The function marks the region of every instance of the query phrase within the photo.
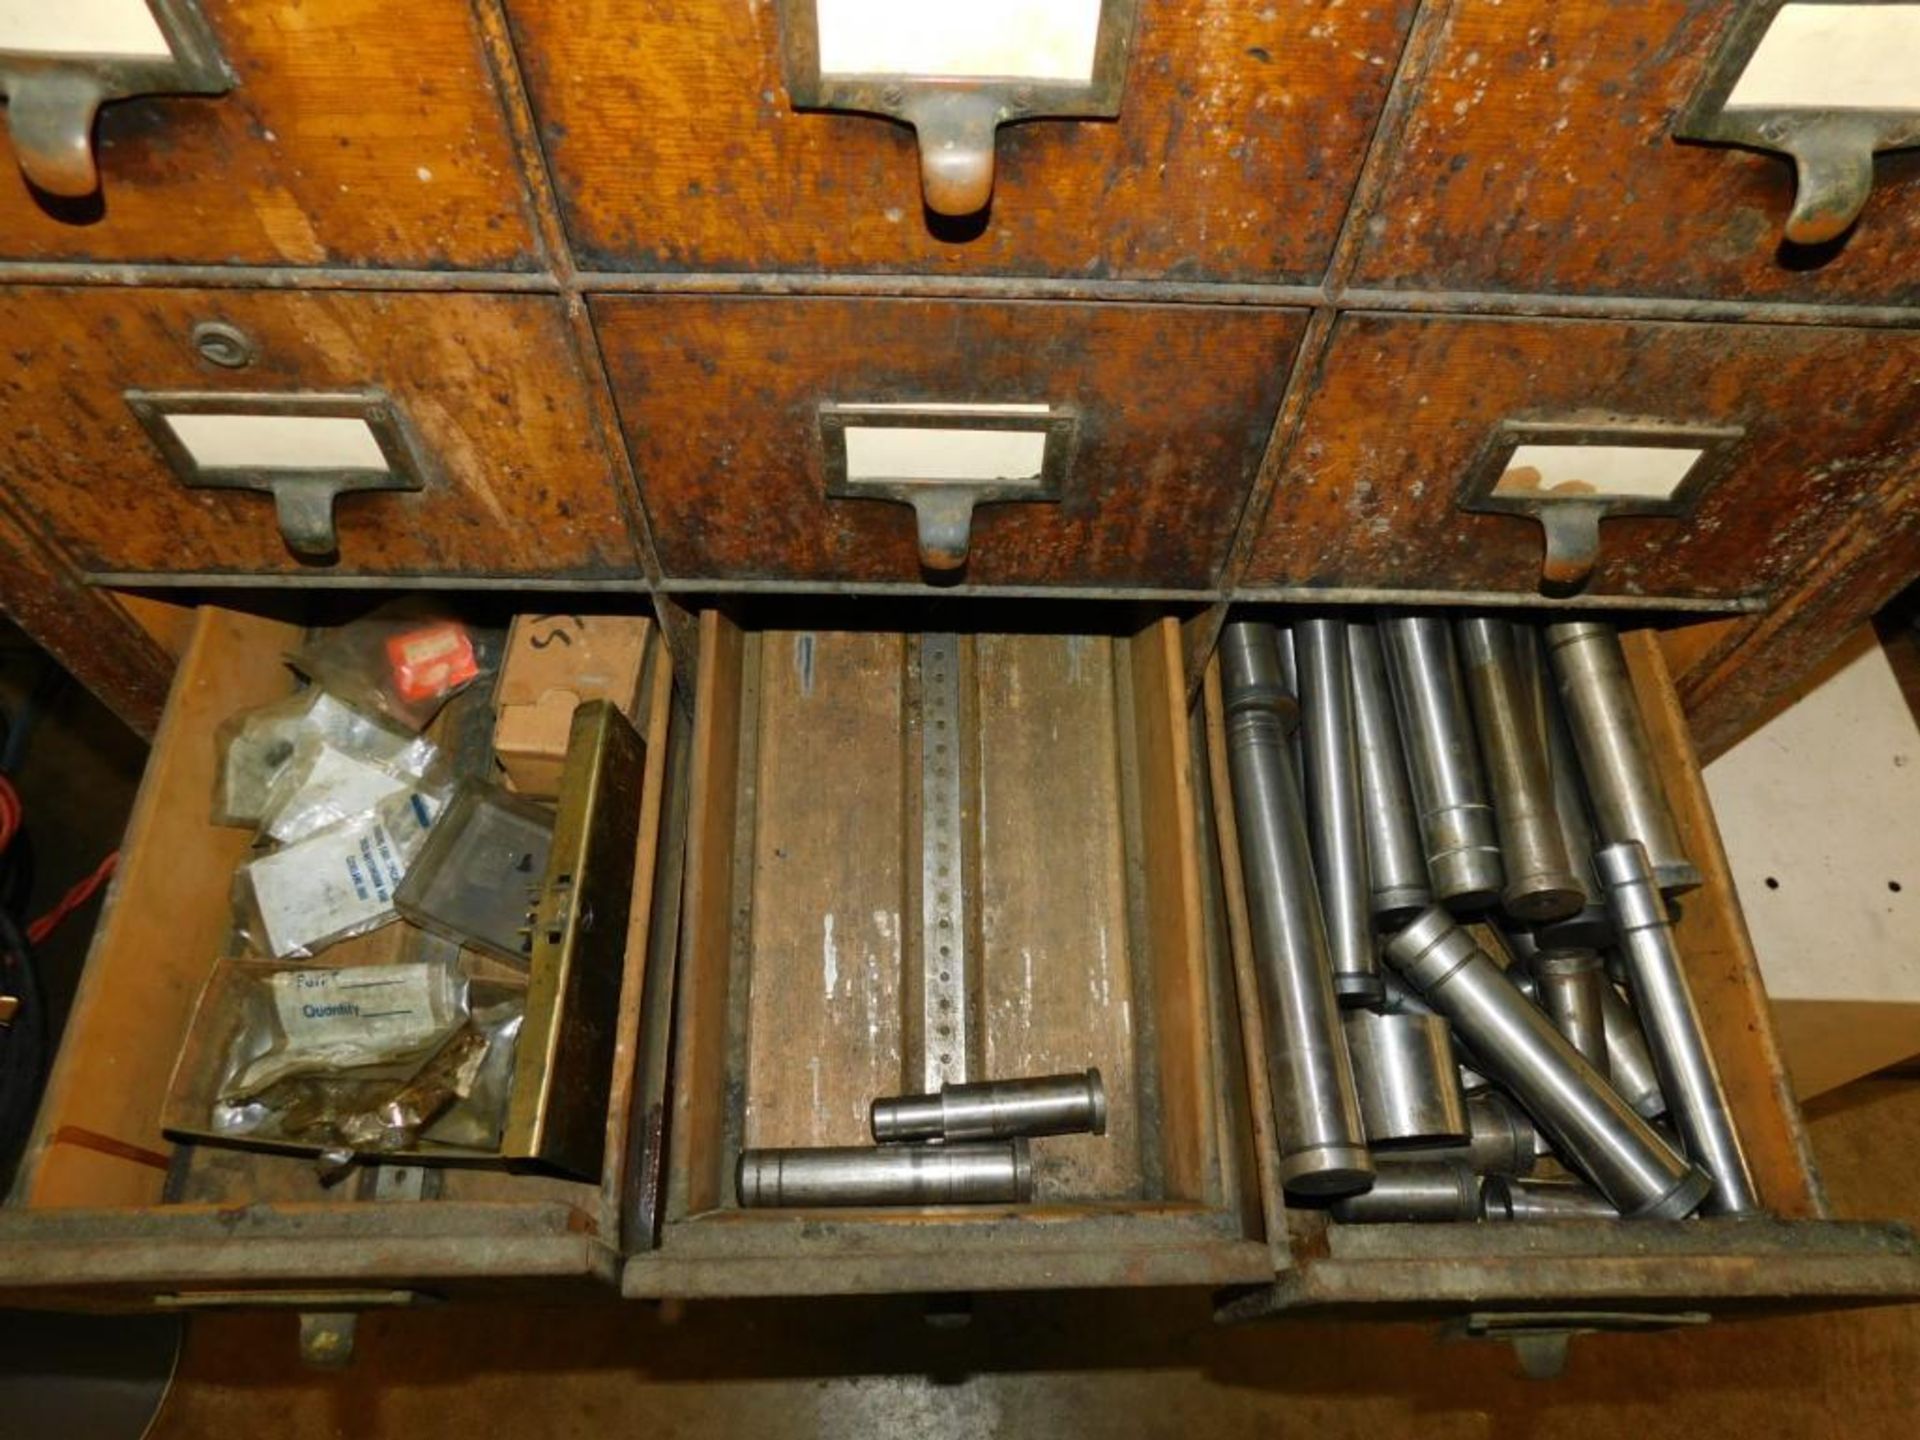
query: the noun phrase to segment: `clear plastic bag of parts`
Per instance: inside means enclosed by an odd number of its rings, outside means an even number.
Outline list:
[[[423,788],[406,788],[375,803],[370,809],[240,865],[236,878],[236,901],[241,934],[252,953],[282,959],[308,957],[341,940],[375,930],[399,918],[393,898],[445,804],[445,796]]]
[[[499,632],[475,628],[419,599],[411,598],[386,605],[351,623],[315,633],[288,661],[302,674],[360,710],[381,716],[416,733],[425,728],[450,698],[497,668],[502,641]]]
[[[409,737],[380,727],[372,733],[338,738],[310,729],[301,731],[269,792],[260,822],[260,838],[285,845],[373,811],[381,802],[414,788],[437,792],[447,789],[446,768],[439,747],[423,736]]]
[[[253,828],[264,826],[277,801],[284,799],[300,758],[324,747],[372,766],[397,766],[404,771],[420,762],[408,749],[419,741],[412,733],[357,708],[321,686],[309,686],[284,699],[237,713],[221,725],[216,737],[217,763],[213,815],[216,824]]]
[[[525,1008],[522,989],[465,977],[454,957],[435,960],[329,968],[240,966],[233,984],[233,1028],[209,1119],[212,1132],[225,1137],[357,1152],[411,1152],[434,1147],[482,1151],[498,1149],[510,1099],[515,1051]]]

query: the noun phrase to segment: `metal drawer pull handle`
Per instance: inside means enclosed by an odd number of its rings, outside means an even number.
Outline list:
[[[818,412],[828,496],[836,498],[885,500],[911,505],[915,510],[921,563],[928,571],[949,572],[963,568],[969,555],[973,509],[979,504],[1015,501],[1058,502],[1063,493],[1078,432],[1077,418],[1065,409],[1044,404],[889,404],[824,404]]]
[[[341,494],[375,491],[416,491],[424,488],[427,467],[408,426],[391,401],[380,391],[334,394],[289,394],[129,391],[126,401],[181,482],[192,488],[253,490],[273,494],[281,534],[292,553],[308,560],[333,560],[338,548],[333,506]]]
[[[918,137],[924,203],[936,215],[970,216],[989,206],[994,186],[996,132],[1001,124],[1041,118],[1114,118],[1119,112],[1138,0],[937,0],[780,0],[783,73],[793,105],[800,109],[853,111],[890,117],[912,125]]]
[[[99,105],[108,101],[150,94],[221,94],[236,83],[195,0],[0,0],[0,94],[8,99],[8,127],[20,167],[34,187],[55,197],[78,198],[93,194],[101,183],[91,140]]]
[[[1784,230],[1788,241],[1813,246],[1838,239],[1854,225],[1871,194],[1875,152],[1920,144],[1920,4],[1908,0],[1760,0],[1735,23],[1675,130],[1677,138],[1747,146],[1791,155],[1796,166],[1797,196]]]
[[[1460,491],[1459,506],[1469,512],[1525,515],[1538,521],[1545,535],[1540,592],[1553,596],[1574,595],[1586,590],[1599,557],[1602,520],[1622,516],[1685,517],[1731,464],[1733,446],[1745,433],[1738,428],[1675,425],[1664,422],[1504,422],[1497,426],[1470,469]]]

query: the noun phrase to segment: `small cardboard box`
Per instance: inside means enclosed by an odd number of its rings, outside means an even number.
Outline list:
[[[647,617],[564,614],[518,615],[512,622],[495,697],[494,748],[509,790],[535,799],[554,799],[558,793],[574,709],[586,700],[609,699],[630,721],[636,717],[651,624]]]

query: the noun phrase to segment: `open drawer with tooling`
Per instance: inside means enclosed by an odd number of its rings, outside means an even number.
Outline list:
[[[671,669],[659,644],[635,714],[645,747],[595,747],[591,767],[563,780],[553,854],[585,859],[552,869],[541,898],[518,1060],[536,1043],[578,1055],[565,1031],[577,1018],[593,1031],[590,1068],[612,1067],[583,1083],[563,1063],[518,1070],[513,1104],[538,1102],[529,1134],[510,1110],[502,1152],[521,1163],[377,1164],[326,1175],[312,1156],[175,1140],[208,1112],[190,1045],[179,1084],[173,1078],[196,1015],[219,1005],[216,960],[232,952],[234,872],[254,841],[252,830],[212,823],[218,732],[229,717],[292,693],[295,681],[283,660],[305,628],[270,615],[207,605],[197,609],[121,852],[121,861],[10,1202],[0,1210],[0,1303],[89,1307],[277,1305],[326,1314],[532,1285],[613,1294],[630,1171],[627,1163],[663,805],[671,791]],[[591,1098],[572,1112],[587,1132],[599,1179],[568,1178],[544,1162],[553,1131],[568,1128],[556,1089],[572,1083]],[[310,964],[328,966],[407,958],[408,936],[431,943],[425,931],[391,925],[329,948]],[[542,969],[541,934],[567,949],[561,967]],[[590,1004],[575,979],[589,971],[603,980]],[[558,885],[574,899],[570,909],[547,908]],[[484,694],[475,694],[481,735],[488,727]],[[538,1097],[523,1093],[528,1072],[541,1079]]]
[[[1775,1044],[1767,999],[1658,632],[1648,627],[1621,635],[1631,683],[1682,843],[1703,882],[1671,903],[1680,958],[1739,1133],[1764,1215],[1749,1218],[1573,1219],[1519,1223],[1340,1223],[1324,1209],[1284,1202],[1269,1076],[1261,1066],[1248,1067],[1261,1167],[1277,1273],[1275,1284],[1230,1299],[1223,1314],[1234,1319],[1296,1313],[1364,1316],[1431,1315],[1461,1323],[1469,1333],[1556,1337],[1575,1330],[1629,1329],[1693,1321],[1734,1310],[1837,1307],[1900,1300],[1920,1294],[1920,1246],[1902,1225],[1833,1221],[1828,1215],[1801,1119]],[[1221,659],[1216,656],[1204,678],[1204,726],[1219,852],[1239,856]],[[1236,858],[1222,865],[1224,900],[1248,1046],[1263,1046],[1247,883]],[[1251,608],[1236,617],[1286,620],[1287,612]]]
[[[1211,870],[1177,622],[1099,608],[1035,608],[947,602],[944,613],[822,602],[804,608],[708,610],[701,617],[671,1119],[658,1248],[627,1262],[628,1295],[738,1295],[1247,1283],[1272,1275],[1257,1197],[1229,972],[1203,874]],[[743,1208],[735,1171],[744,1149],[869,1145],[869,1104],[878,1097],[940,1090],[942,1083],[1086,1071],[1105,1077],[1106,1132],[1033,1139],[1029,1203]]]

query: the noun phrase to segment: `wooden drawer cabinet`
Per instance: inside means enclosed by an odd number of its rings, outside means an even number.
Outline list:
[[[839,406],[846,428],[869,432],[886,418],[865,406],[936,407],[901,417],[937,434],[935,463],[951,459],[951,430],[979,423],[966,406],[1027,406],[1040,412],[1001,420],[1060,427],[1026,463],[1045,467],[1029,490],[999,488],[972,513],[963,560],[951,573],[974,583],[1204,590],[1213,584],[1266,440],[1304,317],[1297,312],[1232,307],[1066,303],[998,304],[897,299],[601,297],[592,308],[666,574],[724,580],[919,582],[928,572],[923,508],[910,503],[927,490],[911,473],[884,499],[881,486],[844,483],[861,464],[849,438],[834,443],[822,417]],[[981,493],[977,480],[961,479],[961,492]]]
[[[380,0],[195,0],[232,83],[223,93],[129,98],[105,104],[93,134],[101,188],[87,198],[51,198],[30,187],[11,150],[0,151],[0,257],[12,259],[260,265],[526,269],[536,262],[531,204],[473,9],[465,0],[418,0],[400,7]],[[59,27],[35,26],[42,45],[58,42]]]
[[[1920,300],[1920,149],[1880,154],[1863,215],[1843,241],[1797,246],[1783,239],[1796,194],[1795,164],[1780,154],[1679,140],[1692,102],[1734,26],[1772,8],[1769,0],[1644,0],[1454,0],[1431,8],[1432,48],[1413,84],[1411,106],[1357,270],[1356,284],[1383,288],[1690,297],[1839,304],[1914,304]],[[1920,135],[1920,42],[1909,18],[1883,47],[1882,87],[1905,71],[1911,147]],[[1817,79],[1807,93],[1831,97],[1837,57],[1802,43],[1790,47]]]
[[[282,575],[638,576],[638,559],[558,301],[538,297],[225,291],[0,288],[0,315],[15,363],[0,380],[0,424],[10,438],[0,480],[88,573],[207,573]],[[345,493],[331,506],[338,555],[303,556],[290,547],[273,493],[185,484],[129,400],[163,411],[264,412],[315,395],[358,398],[390,414],[418,488]],[[253,360],[238,369],[210,362],[201,345],[210,322],[238,335]],[[277,464],[298,471],[313,437],[298,430]],[[269,432],[266,451],[223,455],[211,433],[202,458],[248,461],[280,445]]]
[[[300,627],[234,611],[205,607],[199,613],[133,813],[119,865],[11,1206],[0,1211],[0,1302],[78,1305],[284,1304],[311,1311],[349,1310],[537,1282],[547,1292],[610,1284],[617,1275],[634,1061],[640,1032],[650,909],[669,771],[670,683],[662,668],[645,717],[648,748],[631,936],[616,1028],[616,1059],[602,1184],[456,1167],[438,1171],[425,1199],[356,1198],[356,1182],[324,1187],[311,1159],[201,1146],[171,1146],[160,1131],[172,1074],[194,1005],[229,934],[234,866],[248,854],[249,833],[210,824],[219,727],[231,714],[287,694],[292,680],[281,659],[302,637]]]
[[[1317,279],[1326,265],[1413,8],[1406,0],[1249,6],[1236,0],[1152,0],[1138,5],[1117,120],[1037,118],[1000,126],[991,210],[968,219],[926,216],[913,130],[873,115],[796,110],[781,62],[781,5],[708,0],[582,6],[562,0],[509,0],[508,7],[573,245],[587,267],[607,270],[916,273],[1272,281]]]
[[[1221,728],[1217,679],[1190,712],[1176,624],[1080,608],[1056,631],[984,602],[943,612],[961,631],[926,633],[868,625],[851,605],[703,613],[688,768],[680,767],[664,670],[648,711],[648,766],[602,1184],[450,1168],[425,1199],[322,1189],[308,1160],[203,1146],[171,1147],[160,1131],[169,1074],[199,989],[227,935],[229,879],[248,836],[207,824],[217,725],[236,710],[280,695],[296,627],[225,609],[199,612],[19,1188],[0,1218],[0,1301],[77,1307],[264,1305],[333,1312],[478,1293],[722,1296],[1182,1284],[1237,1287],[1232,1316],[1314,1307],[1352,1315],[1604,1312],[1639,1324],[1680,1312],[1872,1302],[1920,1291],[1920,1251],[1900,1227],[1826,1221],[1740,914],[1676,703],[1650,631],[1629,637],[1631,663],[1684,839],[1706,882],[1683,903],[1679,939],[1770,1219],[1665,1223],[1341,1227],[1281,1204]],[[815,1212],[738,1209],[731,1186],[742,1146],[860,1142],[869,1099],[950,1075],[1101,1067],[1110,1094],[1108,1134],[1036,1141],[1034,1205]]]
[[[1248,568],[1252,588],[1536,592],[1543,580],[1543,528],[1526,514],[1478,510],[1490,482],[1544,513],[1558,504],[1591,505],[1596,490],[1641,503],[1672,483],[1676,514],[1631,513],[1600,521],[1588,598],[1670,597],[1687,600],[1771,600],[1856,520],[1915,484],[1909,456],[1920,439],[1920,335],[1908,331],[1572,320],[1479,319],[1349,314],[1340,319]]]

